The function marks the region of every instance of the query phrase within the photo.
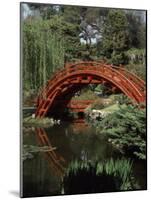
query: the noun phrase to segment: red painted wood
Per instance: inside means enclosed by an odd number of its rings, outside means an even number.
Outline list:
[[[58,176],[63,176],[65,168],[66,162],[64,158],[60,155],[58,154],[57,149],[55,150],[49,151],[47,152],[43,152],[44,155],[47,160],[49,165],[48,165],[53,172]],[[41,146],[47,146],[51,149],[53,149],[53,147],[48,136],[47,135],[47,134],[43,128],[36,128],[35,131],[36,131],[36,135],[37,141],[40,147]]]
[[[145,82],[135,75],[126,70],[122,67],[118,67],[111,65],[106,64],[102,62],[82,62],[78,63],[67,63],[64,68],[59,71],[50,79],[45,87],[41,92],[38,98],[38,104],[36,112],[36,117],[43,117],[52,109],[55,102],[66,94],[74,93],[75,87],[77,91],[78,86],[92,84],[104,84],[108,83],[113,89],[117,88],[118,89],[130,98],[137,103],[144,103],[146,99],[146,95]],[[79,103],[76,103],[77,109],[74,106],[74,110],[80,110],[84,109],[84,104],[83,107],[78,109]]]

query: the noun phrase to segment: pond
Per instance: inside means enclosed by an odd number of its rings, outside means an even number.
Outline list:
[[[59,125],[54,125],[53,127],[47,128],[23,127],[23,144],[26,146],[38,146],[42,147],[49,146],[49,148],[44,151],[39,151],[38,153],[34,153],[23,161],[23,197],[41,196],[45,196],[58,195],[62,194],[61,189],[62,178],[69,164],[74,160],[93,161],[97,160],[102,161],[109,158],[113,158],[114,159],[120,156],[113,147],[107,140],[104,136],[96,133],[96,128],[89,123],[84,120],[77,120],[70,122],[63,122]],[[144,163],[140,161],[134,161],[133,169],[135,178],[136,178],[140,189],[146,189],[146,167]]]

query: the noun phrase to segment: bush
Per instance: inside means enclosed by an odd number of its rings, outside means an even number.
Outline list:
[[[125,106],[120,106],[119,110],[109,115],[101,121],[98,126],[98,130],[106,135],[110,138],[110,140],[119,151],[123,154],[132,155],[140,159],[146,159],[146,111],[145,109],[141,109],[136,106],[128,105],[123,105]]]
[[[37,116],[37,118],[30,116],[26,117],[23,119],[23,125],[35,126],[46,127],[50,127],[54,125],[54,121],[53,118],[47,118],[49,117],[42,118],[38,118]]]
[[[136,74],[137,76],[144,80],[146,80],[146,68],[145,64],[129,64],[125,66],[126,69],[132,73]]]
[[[131,48],[133,49],[129,49],[126,53],[130,64],[144,64],[145,62],[145,55],[146,57],[145,53],[145,49],[139,49]]]
[[[127,105],[131,103],[132,103],[131,99],[126,96],[127,95],[121,94],[120,95],[116,95],[115,98],[115,99],[120,105],[127,104]]]
[[[127,64],[128,62],[128,57],[125,52],[119,52],[113,51],[112,55],[111,56],[111,61],[114,65]]]
[[[72,96],[72,99],[81,100],[95,100],[100,98],[95,94],[93,94],[95,93],[87,88],[85,88],[80,91],[78,92],[77,93],[73,98]]]

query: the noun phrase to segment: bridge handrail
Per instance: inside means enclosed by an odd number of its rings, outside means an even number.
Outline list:
[[[124,76],[122,75],[124,74],[119,73],[121,72],[115,71],[115,70],[111,68],[106,68],[110,71],[108,72],[112,71],[112,77],[114,74],[114,76],[118,75],[123,77],[122,82],[123,80],[123,85],[126,81],[126,83],[129,82],[130,85],[134,88],[135,88],[135,92],[134,90],[135,93],[135,95],[136,97],[138,93],[139,96],[141,96],[141,94],[137,88],[136,88],[134,84],[133,84]],[[65,76],[62,76],[62,74],[60,75],[61,77],[62,78],[66,76],[67,74],[67,72],[64,73]],[[46,94],[47,98],[49,96],[51,91],[47,91],[50,92]],[[85,67],[83,70],[83,67],[81,71],[86,70]],[[125,85],[125,86],[127,89],[128,90],[127,84],[126,84]],[[57,85],[57,82],[56,84],[57,81],[55,81],[55,85]],[[69,72],[70,76],[72,75],[71,71],[70,74]],[[89,66],[89,69],[91,72],[90,68]],[[94,70],[94,68],[91,69]],[[137,94],[136,93],[137,90]]]
[[[138,81],[139,85],[143,87],[145,90],[145,81],[144,81],[139,77],[132,72],[129,72],[127,69],[121,68],[118,69],[127,73],[127,75],[128,75],[134,78]]]
[[[39,107],[41,104],[42,107],[41,110],[45,110],[46,106],[51,102],[55,100],[55,99],[58,95],[63,87],[64,87],[64,91],[68,90],[62,85],[67,84],[66,82],[71,81],[73,77],[74,78],[86,74],[86,75],[91,74],[89,75],[101,77],[108,80],[109,81],[113,84],[117,85],[118,82],[118,87],[125,93],[132,98],[135,98],[138,102],[142,99],[144,99],[145,93],[145,85],[143,81],[140,78],[126,70],[120,67],[115,66],[104,63],[96,62],[92,61],[88,61],[86,62],[81,62],[69,64],[64,68],[60,70],[55,74],[53,78],[49,80],[46,86],[42,91],[40,95],[41,101]],[[44,106],[42,106],[43,105],[45,98],[49,100],[47,103],[46,101]],[[102,67],[97,67],[100,66]],[[97,74],[96,72],[97,69]],[[138,81],[141,80],[140,82]]]
[[[55,82],[53,81],[57,82],[58,78],[59,80],[61,76],[62,79],[64,75],[65,76],[69,73],[71,76],[72,74],[72,73],[78,70],[82,70],[80,71],[86,70],[86,68],[90,68],[88,69],[90,70],[94,70],[94,65],[91,69],[89,65],[89,67],[88,66],[83,68],[83,66],[81,66],[82,64],[86,65],[89,64],[100,65],[100,63],[94,62],[79,62],[81,63],[76,63],[70,67],[63,69],[60,71],[59,71],[58,75],[53,78],[55,79],[51,79],[51,80],[47,85],[44,91],[47,91],[47,88],[49,88],[52,82]],[[104,68],[105,66],[105,70],[103,71],[108,70],[112,72],[112,76],[117,74],[121,76],[125,79],[126,78],[126,81],[130,83],[131,86],[132,84],[123,74],[122,75],[119,71],[115,70],[114,71],[115,66],[114,68],[110,67],[110,65],[103,64],[102,67]],[[74,69],[76,70],[73,70],[73,66],[77,66],[78,64],[79,66]],[[137,89],[137,87],[133,85],[138,92],[140,96],[141,95]],[[99,71],[103,70],[100,67]],[[97,69],[98,71],[98,68]]]
[[[103,63],[96,62],[92,61],[87,61],[85,62],[81,62],[75,63],[73,64],[72,62],[71,66],[69,63],[69,66],[62,69],[55,75],[54,76],[51,80],[52,82],[54,79],[58,79],[60,76],[65,75],[62,73],[65,73],[66,69],[70,74],[71,70],[69,69],[73,69],[75,66],[80,65],[85,65],[87,66],[89,64],[97,66],[101,64],[104,66],[116,69],[116,70],[120,70],[126,72],[129,76],[130,74],[132,78],[133,77],[142,83],[141,87],[142,85],[142,88],[145,84],[145,82],[133,73],[128,71],[128,70],[125,69],[114,65],[110,65]],[[76,67],[75,71],[77,69]]]
[[[103,64],[103,66],[107,67],[106,69],[110,68],[117,69],[115,70],[126,72],[129,77],[131,77],[132,81],[133,81],[137,84],[144,89],[145,89],[145,82],[140,78],[134,74],[135,73],[130,72],[124,68],[123,67],[119,67],[114,65],[109,65],[105,63],[100,63],[102,64]],[[79,64],[84,64],[85,65],[90,64],[97,65],[101,66],[99,65],[101,64],[97,62],[93,62],[89,61],[91,62],[80,62]],[[72,67],[78,65],[78,64],[79,63],[77,63],[72,66]],[[135,78],[135,82],[134,80]]]
[[[72,68],[76,66],[77,65],[81,65],[79,64],[83,65],[82,64],[86,65],[88,64],[95,65],[99,65],[99,67],[101,63],[102,64],[107,67],[111,67],[117,69],[115,70],[120,70],[125,72],[130,76],[136,79],[137,80],[139,81],[136,83],[141,83],[140,86],[145,88],[145,82],[139,77],[132,72],[130,72],[126,69],[122,67],[113,65],[106,64],[105,62],[90,61],[85,61],[87,62],[82,62],[72,64],[74,63],[70,64],[72,65],[68,64],[70,65],[66,68]]]

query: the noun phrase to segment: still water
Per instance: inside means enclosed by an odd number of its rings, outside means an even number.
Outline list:
[[[83,120],[82,121],[64,122],[59,125],[54,126],[46,129],[42,128],[38,128],[24,127],[23,136],[23,145],[44,146],[49,146],[50,150],[43,152],[36,153],[30,158],[23,160],[23,196],[25,197],[55,195],[61,195],[61,186],[62,178],[65,172],[67,167],[71,161],[75,160],[90,160],[92,161],[96,159],[100,161],[105,159],[119,157],[116,151],[103,135],[96,133],[96,128],[92,126]],[[134,162],[134,174],[140,186],[140,189],[146,189],[146,167],[143,162],[138,162]]]

